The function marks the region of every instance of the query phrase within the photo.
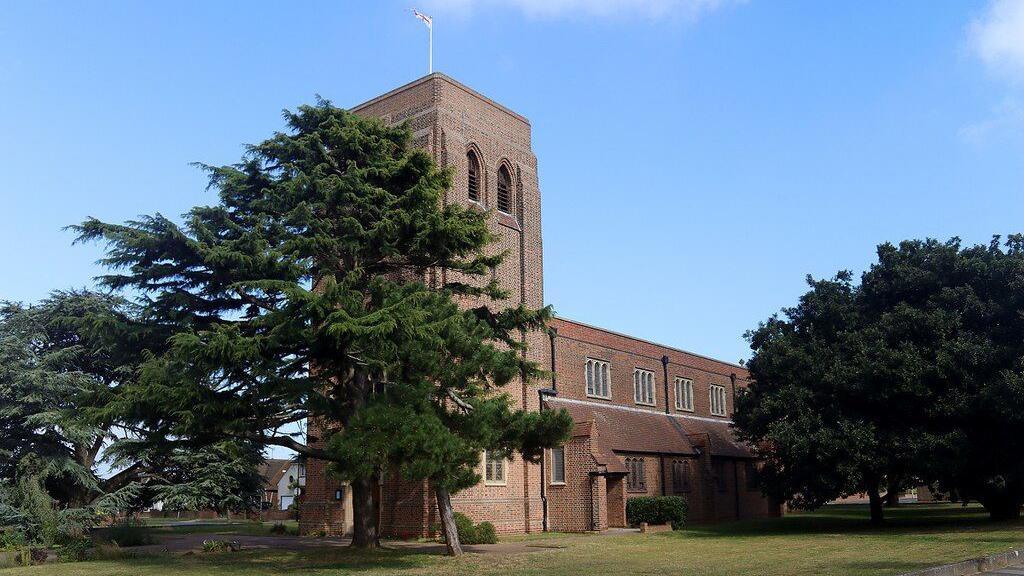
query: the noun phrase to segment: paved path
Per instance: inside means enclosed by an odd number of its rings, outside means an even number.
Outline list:
[[[1024,576],[1024,562],[1022,562],[992,571],[983,573],[990,576]]]

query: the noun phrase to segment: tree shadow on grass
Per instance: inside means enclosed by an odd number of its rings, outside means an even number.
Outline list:
[[[889,572],[900,574],[929,567],[934,565],[926,562],[902,561],[850,561],[841,563],[841,567],[851,573],[874,573]]]
[[[881,526],[872,526],[869,521],[869,512],[866,505],[830,505],[813,512],[792,512],[781,518],[775,518],[692,526],[676,534],[689,537],[706,537],[817,534],[870,534],[947,532],[951,530],[971,530],[988,531],[1021,528],[1024,524],[1020,521],[990,521],[985,510],[977,506],[964,507],[949,505],[932,506],[912,505],[885,510],[885,524]],[[1008,537],[1010,543],[1019,541]]]
[[[367,551],[344,548],[325,547],[321,549],[294,551],[259,549],[220,553],[179,555],[143,556],[126,561],[139,568],[139,574],[157,574],[183,568],[201,568],[212,573],[227,575],[263,573],[286,574],[307,574],[312,571],[329,571],[341,574],[370,572],[389,574],[420,568],[429,563],[437,554],[423,551],[386,549]],[[151,573],[142,569],[149,568]]]

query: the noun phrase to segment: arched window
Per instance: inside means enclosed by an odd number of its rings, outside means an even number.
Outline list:
[[[512,180],[510,172],[506,166],[502,165],[499,169],[498,173],[497,192],[497,209],[501,212],[508,214],[512,214]]]
[[[480,164],[476,154],[471,150],[467,152],[468,170],[468,187],[467,194],[469,199],[473,201],[479,201],[480,197]]]

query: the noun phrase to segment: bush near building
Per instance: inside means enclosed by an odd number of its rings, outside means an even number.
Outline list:
[[[688,508],[686,499],[676,496],[645,496],[631,498],[626,501],[626,517],[630,526],[638,526],[642,523],[647,523],[648,525],[671,524],[674,531],[680,529],[684,526]]]

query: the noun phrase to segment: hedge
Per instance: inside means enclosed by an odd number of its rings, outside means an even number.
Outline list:
[[[674,530],[681,529],[686,519],[688,508],[686,500],[682,497],[676,496],[645,496],[629,498],[626,503],[626,516],[628,524],[635,527],[645,522],[650,525],[665,524],[671,524]]]

